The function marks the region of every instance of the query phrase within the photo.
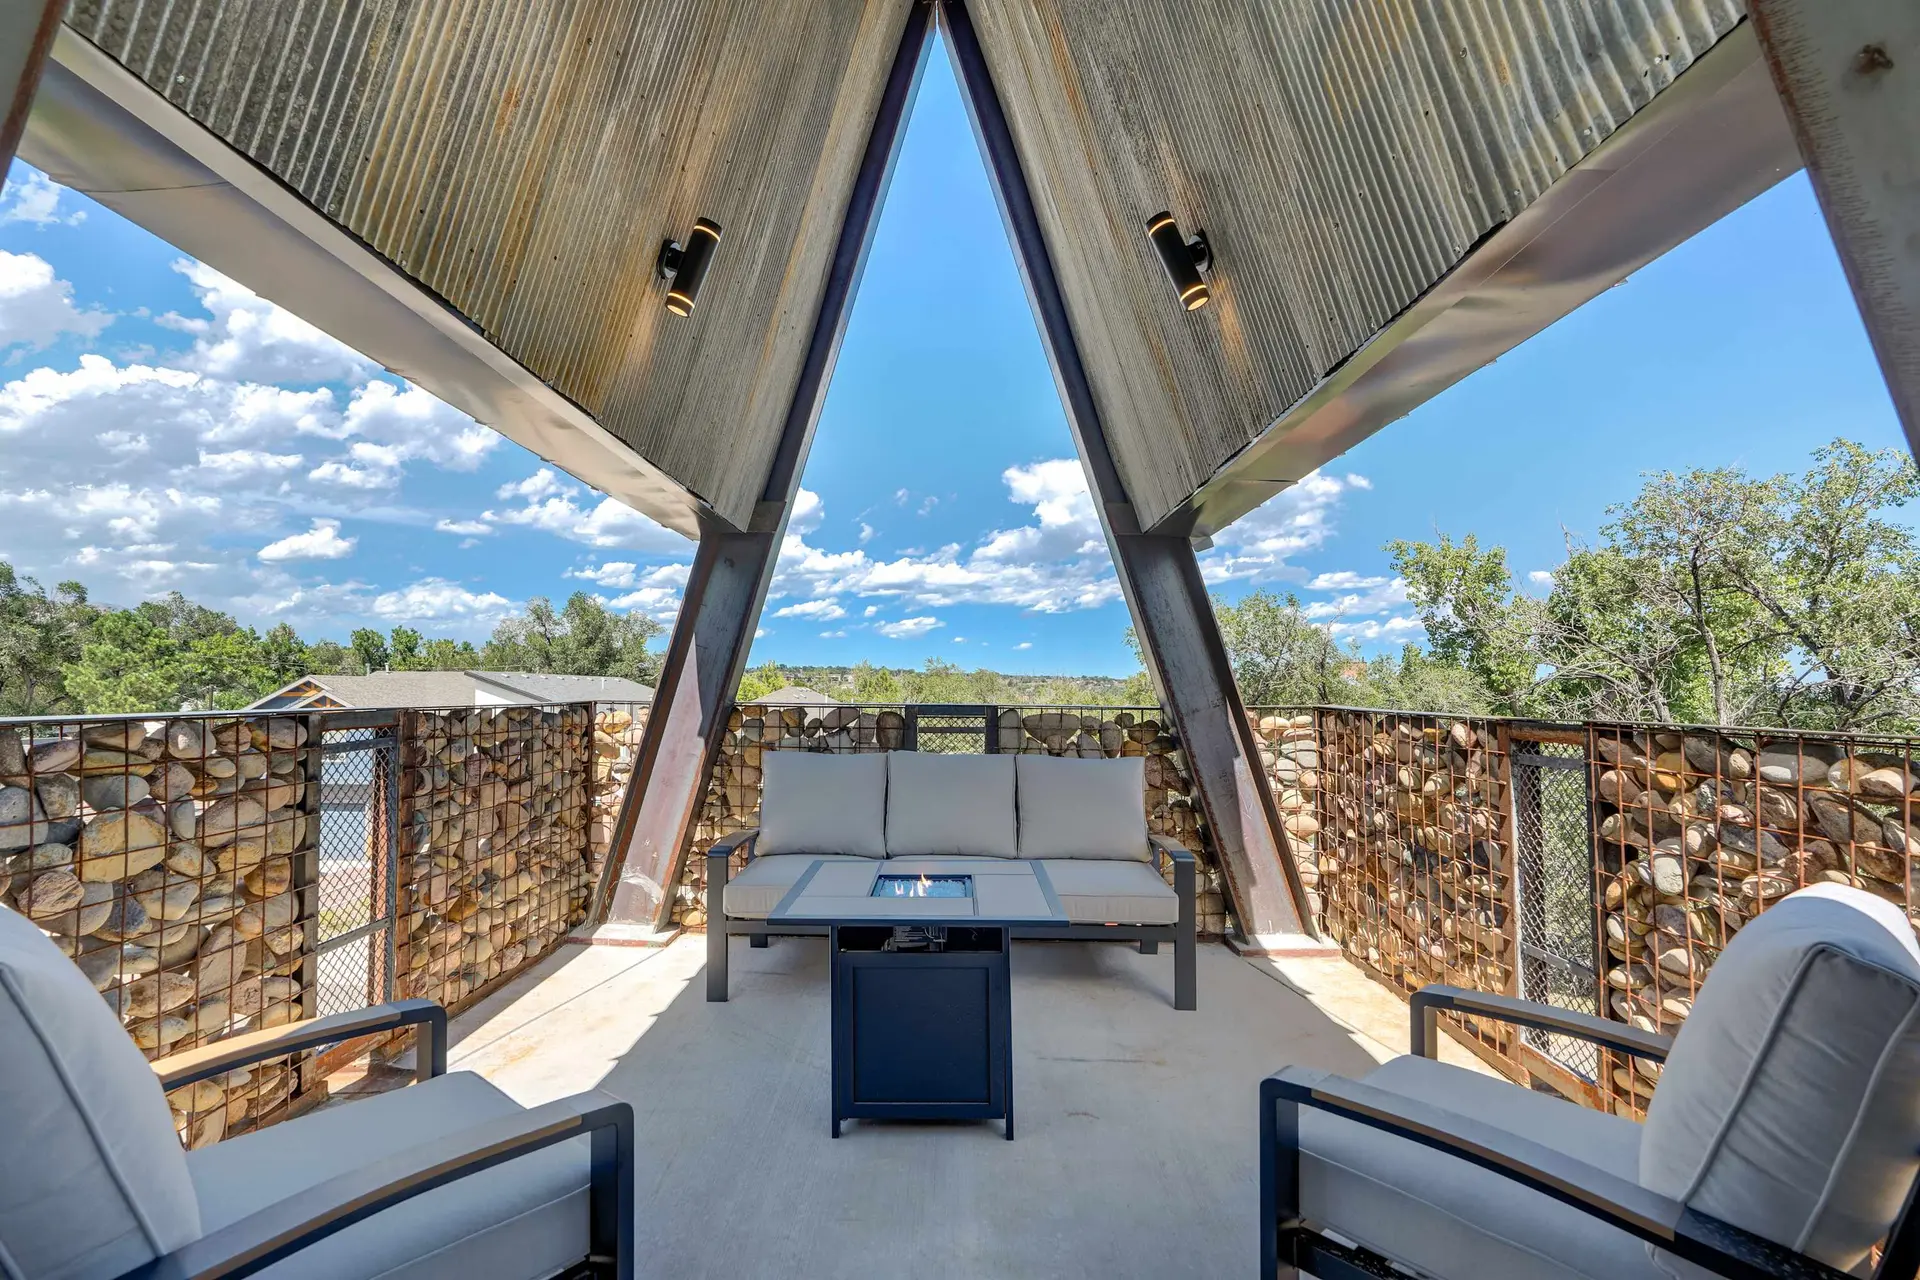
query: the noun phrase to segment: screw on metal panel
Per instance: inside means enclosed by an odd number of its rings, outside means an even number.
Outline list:
[[[1857,74],[1870,75],[1892,70],[1894,64],[1885,47],[1877,43],[1865,45],[1855,57],[1852,68]]]

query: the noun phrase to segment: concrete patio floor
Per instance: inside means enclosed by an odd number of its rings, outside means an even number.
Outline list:
[[[734,943],[731,1001],[709,1005],[703,998],[704,937],[684,936],[663,949],[569,946],[455,1021],[451,1067],[479,1072],[527,1106],[599,1086],[633,1103],[638,1120],[637,1210],[640,1274],[659,1277],[1100,1276],[1247,1275],[1256,1268],[1256,1082],[1290,1062],[1355,1075],[1406,1049],[1405,1006],[1340,959],[1248,960],[1218,945],[1200,948],[1198,1012],[1171,1009],[1171,955],[1148,957],[1117,944],[1020,943],[1013,958],[1017,1141],[1003,1141],[999,1124],[848,1124],[842,1140],[829,1139],[828,1016],[824,941],[786,938],[761,951]],[[1479,1065],[1451,1043],[1448,1059]]]

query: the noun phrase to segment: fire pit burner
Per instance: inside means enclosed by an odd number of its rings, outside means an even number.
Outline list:
[[[870,896],[877,898],[916,898],[969,899],[973,896],[972,877],[968,875],[879,875],[874,881]]]

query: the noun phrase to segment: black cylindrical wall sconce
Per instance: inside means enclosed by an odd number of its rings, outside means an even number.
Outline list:
[[[722,234],[722,227],[708,219],[700,218],[695,223],[685,245],[670,239],[663,243],[657,263],[658,276],[671,282],[665,302],[666,308],[675,315],[686,317],[693,312],[706,274]]]
[[[1184,240],[1172,213],[1164,211],[1147,220],[1146,230],[1183,307],[1190,311],[1205,306],[1210,299],[1210,287],[1199,273],[1210,266],[1210,251],[1204,230],[1197,231],[1191,240]]]

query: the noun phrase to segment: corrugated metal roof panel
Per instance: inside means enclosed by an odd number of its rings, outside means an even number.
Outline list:
[[[464,0],[429,5],[397,0],[165,0],[75,0],[67,22],[214,133],[264,167],[478,326],[489,338],[726,516],[744,525],[760,492],[808,337],[854,172],[908,8],[897,0]],[[698,215],[727,228],[695,317],[684,322],[666,314],[653,265],[662,238],[682,238]]]
[[[970,7],[1023,159],[1116,462],[1144,524],[1161,518],[1456,264],[1471,246],[1544,191],[1743,18],[1740,0],[1275,0],[971,0]],[[1143,232],[1145,218],[1169,207],[1187,232],[1205,227],[1218,262],[1212,306],[1193,314],[1178,310]]]

